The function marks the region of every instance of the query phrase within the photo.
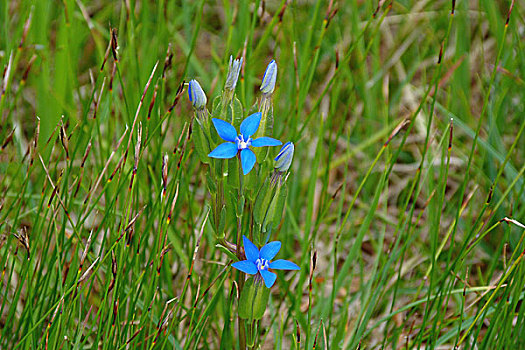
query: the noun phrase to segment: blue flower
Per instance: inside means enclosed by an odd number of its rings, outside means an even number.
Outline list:
[[[300,270],[300,267],[294,263],[286,260],[279,259],[272,262],[270,260],[276,256],[281,247],[281,242],[277,241],[270,242],[264,246],[259,250],[247,237],[243,235],[243,241],[245,252],[246,260],[236,262],[232,264],[233,267],[247,274],[254,275],[259,273],[262,277],[267,288],[271,288],[275,282],[276,276],[274,273],[269,271],[269,269],[287,270]]]
[[[268,65],[265,72],[260,89],[263,93],[268,94],[272,93],[274,90],[276,81],[277,71],[277,65],[274,59]]]
[[[221,144],[214,149],[208,156],[213,158],[226,159],[234,157],[240,152],[241,163],[244,175],[247,175],[252,169],[256,161],[256,157],[254,153],[249,147],[279,146],[283,142],[269,137],[261,137],[254,139],[250,138],[258,129],[262,115],[259,111],[247,117],[240,125],[240,134],[238,134],[235,128],[229,123],[220,119],[213,118],[212,121],[220,137],[227,142]]]
[[[207,98],[203,90],[200,85],[197,81],[193,79],[189,82],[189,86],[188,91],[189,98],[195,108],[200,109],[205,108],[207,102]]]

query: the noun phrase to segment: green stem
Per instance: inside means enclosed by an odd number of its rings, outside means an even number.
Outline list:
[[[242,222],[243,207],[239,205],[237,216],[237,231],[236,250],[236,254],[239,260],[243,260],[241,254],[240,248],[241,244]],[[246,333],[244,320],[239,317],[238,315],[239,346],[241,350],[246,350]],[[243,201],[242,200],[243,196],[243,181],[242,164],[240,156],[240,153],[238,153],[239,169],[239,200]],[[238,273],[238,278],[239,292],[241,292],[243,288],[244,284],[244,277],[242,273]]]

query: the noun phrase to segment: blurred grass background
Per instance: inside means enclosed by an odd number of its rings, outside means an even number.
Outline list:
[[[196,77],[210,99],[221,92],[230,54],[245,61],[236,92],[247,112],[255,102],[266,65],[275,58],[279,68],[274,104],[274,136],[296,144],[283,223],[276,237],[284,243],[281,256],[301,265],[301,273],[279,274],[266,315],[260,323],[255,348],[458,348],[525,349],[524,266],[524,156],[525,2],[519,1],[208,1],[93,1],[73,0],[5,1],[0,2],[0,66],[3,72],[0,106],[0,210],[2,287],[0,291],[0,348],[19,348],[178,348],[218,349],[236,347],[236,292],[227,257],[215,248],[214,236],[206,220],[208,194],[204,169],[187,138],[192,110],[182,83]],[[168,176],[164,183],[162,174],[164,154]]]

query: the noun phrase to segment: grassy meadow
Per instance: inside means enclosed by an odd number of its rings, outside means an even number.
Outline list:
[[[0,349],[525,349],[525,135],[525,0],[403,0],[387,1],[339,0],[210,1],[4,0],[0,2],[0,249]],[[299,264],[300,271],[280,271],[272,288],[260,287],[269,298],[257,319],[241,317],[240,294],[251,285],[231,264],[244,258],[240,237],[258,229],[258,196],[280,147],[256,152],[258,165],[245,177],[235,161],[210,160],[199,152],[200,122],[188,97],[188,82],[196,78],[206,95],[210,117],[219,118],[230,56],[243,59],[230,114],[238,121],[257,111],[265,97],[260,90],[267,65],[274,59],[278,68],[272,99],[273,125],[266,136],[295,143],[293,161],[285,179],[268,237],[283,244],[277,257]],[[220,141],[213,127],[211,143]]]

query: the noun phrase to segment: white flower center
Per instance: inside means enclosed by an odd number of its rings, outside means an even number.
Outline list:
[[[265,259],[260,258],[256,260],[256,264],[257,268],[259,271],[266,270],[269,268],[269,261]]]
[[[248,148],[251,144],[252,139],[250,138],[249,138],[246,140],[244,140],[244,138],[242,134],[236,138],[236,141],[238,149],[238,150],[242,150]]]

